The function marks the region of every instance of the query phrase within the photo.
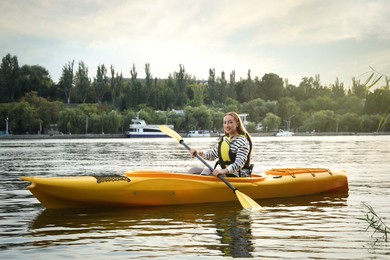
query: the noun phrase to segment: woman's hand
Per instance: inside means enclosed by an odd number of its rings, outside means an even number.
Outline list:
[[[213,171],[213,175],[216,176],[220,175],[221,174],[225,175],[228,174],[228,170],[226,169],[216,169]]]
[[[203,152],[196,150],[198,149],[190,148],[190,153],[192,157],[195,157],[195,154],[199,154],[197,155],[201,156],[203,155]]]

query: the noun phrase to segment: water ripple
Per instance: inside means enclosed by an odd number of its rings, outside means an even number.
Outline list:
[[[199,161],[191,158],[187,150],[171,139],[147,140],[121,139],[81,140],[20,140],[0,142],[0,170],[2,177],[0,184],[0,249],[2,258],[18,259],[51,257],[60,258],[78,257],[83,258],[144,258],[215,257],[235,257],[315,259],[381,259],[389,256],[389,245],[366,229],[367,223],[358,219],[368,213],[362,202],[372,205],[377,212],[388,223],[390,216],[390,207],[388,200],[390,193],[390,137],[386,136],[351,137],[295,137],[289,138],[253,137],[255,172],[262,172],[271,168],[283,167],[318,167],[349,171],[349,193],[327,194],[291,198],[258,200],[259,204],[266,208],[266,213],[255,213],[242,209],[238,202],[181,206],[128,209],[111,209],[45,210],[26,188],[27,184],[20,180],[20,176],[74,176],[108,174],[120,174],[128,170],[151,169],[175,172],[184,172],[192,166],[202,166]],[[192,147],[208,149],[216,138],[187,138],[186,142]]]

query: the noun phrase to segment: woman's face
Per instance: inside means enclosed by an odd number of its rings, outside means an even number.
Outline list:
[[[233,136],[237,134],[238,122],[234,119],[235,118],[229,115],[226,115],[224,118],[223,122],[223,126],[225,133],[226,133],[230,136]]]

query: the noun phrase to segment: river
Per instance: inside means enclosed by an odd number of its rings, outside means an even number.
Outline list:
[[[148,169],[175,172],[184,172],[192,166],[202,166],[198,159],[190,157],[186,149],[171,138],[152,139],[74,139],[0,140],[0,258],[5,259],[85,258],[104,259],[154,258],[158,259],[195,258],[253,257],[259,259],[381,259],[390,257],[390,241],[386,242],[382,233],[374,233],[363,219],[369,212],[365,204],[371,206],[386,224],[390,227],[390,136],[297,136],[293,137],[253,137],[254,150],[252,160],[255,164],[254,173],[274,168],[316,167],[347,171],[349,175],[349,193],[325,194],[292,198],[260,200],[256,201],[267,210],[261,214],[244,211],[239,202],[126,209],[115,208],[50,210],[45,209],[26,188],[30,184],[20,180],[20,176],[75,176],[116,174],[139,169]],[[216,138],[185,138],[186,143],[193,148],[206,149],[216,142]]]

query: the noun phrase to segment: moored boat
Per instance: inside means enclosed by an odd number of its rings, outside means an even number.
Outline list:
[[[211,137],[210,131],[206,130],[192,130],[188,132],[187,137]]]
[[[218,202],[237,201],[236,195],[219,179],[213,176],[206,176],[145,170],[141,171],[128,172],[119,176],[92,176],[47,178],[43,177],[22,177],[22,180],[30,182],[29,191],[47,208],[69,208],[92,207],[131,207],[173,205]],[[346,171],[334,172],[326,169],[310,168],[287,168],[270,170],[261,175],[254,174],[250,177],[239,178],[233,177],[225,178],[234,186],[253,199],[261,199],[298,196],[339,191],[348,192],[348,180]]]
[[[279,130],[275,135],[279,137],[293,136],[294,134],[294,132],[288,131],[282,130],[284,129],[279,129]]]
[[[150,138],[169,137],[165,133],[161,132],[159,128],[160,125],[150,125],[146,124],[145,120],[139,118],[139,113],[137,113],[137,115],[136,119],[132,119],[132,122],[129,126],[129,131],[126,132],[126,136],[132,138]],[[166,126],[173,129],[173,125],[168,125]]]

